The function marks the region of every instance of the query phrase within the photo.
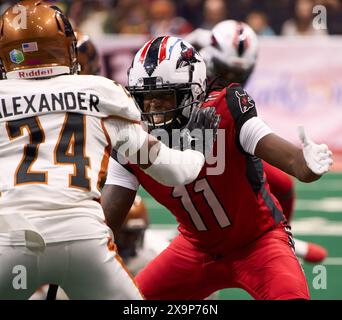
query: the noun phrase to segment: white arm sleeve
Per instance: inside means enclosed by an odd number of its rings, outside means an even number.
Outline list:
[[[140,124],[132,122],[123,119],[117,118],[112,119],[105,119],[105,125],[106,129],[111,140],[112,147],[116,150],[122,155],[125,156],[125,152],[129,151],[129,155],[135,155],[142,146],[147,138],[148,134],[144,131]]]
[[[133,190],[138,190],[139,186],[139,182],[135,175],[130,172],[126,169],[125,170],[124,166],[119,163],[111,157],[110,157],[109,161],[107,177],[106,182],[106,184],[111,185],[116,185],[124,187]]]
[[[186,185],[196,179],[204,164],[205,159],[203,154],[197,151],[191,150],[180,151],[178,150],[170,149],[163,144],[162,144],[158,155],[154,163],[144,171],[157,181],[167,186]]]
[[[170,149],[160,142],[161,146],[158,155],[155,160],[154,163],[144,170],[146,174],[150,175],[156,181],[167,186],[174,186],[187,184],[191,182],[197,177],[203,166],[205,159],[203,154],[197,151],[189,150],[182,152],[178,150]],[[111,139],[113,148],[122,156],[126,157],[131,163],[140,164],[141,160],[137,158],[137,154],[140,149],[145,146],[144,142],[148,139],[148,135],[139,124],[135,124],[128,121],[115,119],[105,121],[106,128]],[[145,160],[143,164],[148,164],[147,159],[143,159]]]
[[[242,127],[240,131],[240,137],[239,135],[240,144],[245,152],[250,153],[248,154],[254,155],[255,149],[260,139],[269,134],[273,132],[259,117],[253,117],[245,122]]]

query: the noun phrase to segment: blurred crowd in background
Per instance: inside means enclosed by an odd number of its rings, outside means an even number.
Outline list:
[[[241,0],[237,1],[227,0],[103,0],[69,0],[49,1],[55,3],[63,9],[81,31],[93,37],[99,36],[103,34],[144,34],[154,36],[168,34],[181,36],[197,28],[211,29],[217,23],[225,19],[234,19],[247,22],[255,31],[259,35],[263,36],[284,35],[311,35],[342,34],[342,0]],[[327,11],[327,29],[314,29],[312,22],[316,14],[312,10],[317,5],[323,5]],[[8,5],[18,2],[14,0],[0,0],[0,13],[6,9]]]

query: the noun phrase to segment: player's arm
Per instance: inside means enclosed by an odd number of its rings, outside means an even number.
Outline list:
[[[253,117],[246,121],[243,125],[240,132],[239,139],[240,144],[244,151],[261,159],[304,182],[311,182],[319,179],[321,175],[327,172],[332,164],[332,154],[326,145],[318,145],[310,141],[305,143],[303,149],[298,147],[284,139],[273,133],[271,129],[258,117]]]
[[[271,129],[258,117],[253,99],[240,87],[236,86],[227,89],[228,94],[227,98],[229,110],[235,122],[235,128],[238,139],[237,140],[239,146],[245,152],[264,160],[274,166],[304,182],[311,182],[319,179],[321,175],[327,172],[332,164],[332,154],[326,145],[318,145],[307,139],[303,132],[301,138],[304,146],[303,149],[298,147],[273,133]]]
[[[107,225],[112,229],[114,235],[118,233],[130,209],[134,202],[136,191],[118,185],[106,184],[102,190],[101,200],[101,204],[104,211],[105,216]]]
[[[203,153],[199,151],[190,149],[183,151],[168,148],[166,145],[144,131],[140,125],[126,121],[116,119],[111,127],[115,130],[109,135],[115,137],[113,147],[124,159],[128,159],[130,163],[136,164],[156,181],[162,184],[169,186],[185,185],[191,182],[197,177],[203,166],[205,159]],[[218,127],[220,118],[215,113],[214,108],[210,108],[202,109],[196,108],[196,112],[193,110],[189,123],[190,129],[213,129],[215,133]],[[184,135],[185,140],[188,135]],[[190,146],[192,144],[185,144]]]
[[[297,178],[303,182],[311,182],[319,179],[322,175],[328,171],[332,163],[331,153],[326,145],[322,145],[312,144],[309,151],[308,146],[304,146],[304,149],[299,148],[291,143],[285,140],[273,133],[270,133],[261,139],[257,144],[255,150],[255,155],[264,160],[272,165]]]
[[[113,231],[115,235],[120,229],[134,201],[139,184],[139,182],[130,166],[119,164],[116,152],[113,150],[112,154],[109,160],[109,162],[106,182],[101,193],[101,204],[105,214],[106,222]]]
[[[172,186],[183,184],[187,184],[193,181],[198,175],[204,164],[204,155],[200,152],[193,150],[186,150],[183,152],[171,149],[144,131],[140,125],[126,122],[127,123],[121,123],[120,128],[116,134],[117,140],[113,147],[124,161],[128,161],[139,166],[144,172],[163,185]]]

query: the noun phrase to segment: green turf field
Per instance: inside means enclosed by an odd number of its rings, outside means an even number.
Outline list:
[[[294,236],[299,239],[315,242],[326,247],[329,253],[328,257],[321,266],[304,263],[303,266],[308,282],[312,299],[342,299],[342,173],[331,173],[314,183],[310,184],[296,183],[297,200],[296,203],[296,210],[292,224]],[[157,204],[143,189],[139,192],[145,200],[149,210],[152,227],[158,228],[160,224],[174,226],[176,222],[173,216],[164,208]],[[219,295],[219,299],[251,299],[250,295],[239,289],[228,289],[220,291]],[[324,273],[326,270],[326,288],[324,288]]]

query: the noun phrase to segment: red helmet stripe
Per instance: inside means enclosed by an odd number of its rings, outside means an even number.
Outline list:
[[[166,54],[167,42],[169,38],[169,36],[166,36],[162,41],[160,48],[159,54],[158,63],[160,63],[166,58]]]
[[[233,44],[235,48],[238,48],[239,42],[239,37],[241,29],[241,25],[240,22],[236,22],[235,32],[234,35],[233,40]]]
[[[139,59],[139,60],[142,64],[144,60],[148,50],[151,44],[154,40],[155,39],[151,39],[145,46],[142,51],[141,55]]]
[[[241,22],[237,22],[236,30],[233,42],[234,46],[237,50],[238,55],[239,57],[242,56],[248,46],[248,40],[249,39],[245,38],[244,32],[244,28],[242,23]]]

